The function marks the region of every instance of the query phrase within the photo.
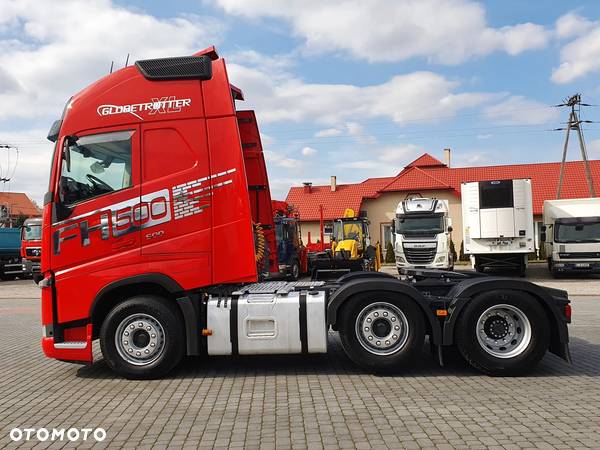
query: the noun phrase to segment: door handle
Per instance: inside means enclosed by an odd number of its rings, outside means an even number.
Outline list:
[[[115,250],[120,250],[129,248],[134,246],[135,244],[135,240],[131,238],[127,239],[121,240],[113,244],[112,247]]]

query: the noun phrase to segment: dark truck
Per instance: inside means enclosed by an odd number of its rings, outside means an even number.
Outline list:
[[[5,280],[13,279],[24,274],[21,258],[21,230],[18,228],[0,228],[0,279]]]

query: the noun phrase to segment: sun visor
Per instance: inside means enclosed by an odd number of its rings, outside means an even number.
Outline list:
[[[195,56],[173,57],[136,61],[135,65],[145,77],[150,80],[168,80],[187,79],[210,80],[212,77],[212,61],[209,56],[203,55],[201,56]]]

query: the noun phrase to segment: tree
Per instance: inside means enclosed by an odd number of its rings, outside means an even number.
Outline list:
[[[386,245],[385,263],[395,263],[395,257],[394,248],[392,242],[388,242],[387,247]]]

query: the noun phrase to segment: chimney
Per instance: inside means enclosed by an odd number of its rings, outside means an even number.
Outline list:
[[[305,194],[311,193],[312,182],[304,182],[303,185],[304,186],[303,190]]]
[[[331,176],[331,191],[334,192],[335,192],[337,188],[336,177],[337,176]]]
[[[451,149],[449,148],[445,148],[444,151],[444,163],[447,167],[451,167]]]

